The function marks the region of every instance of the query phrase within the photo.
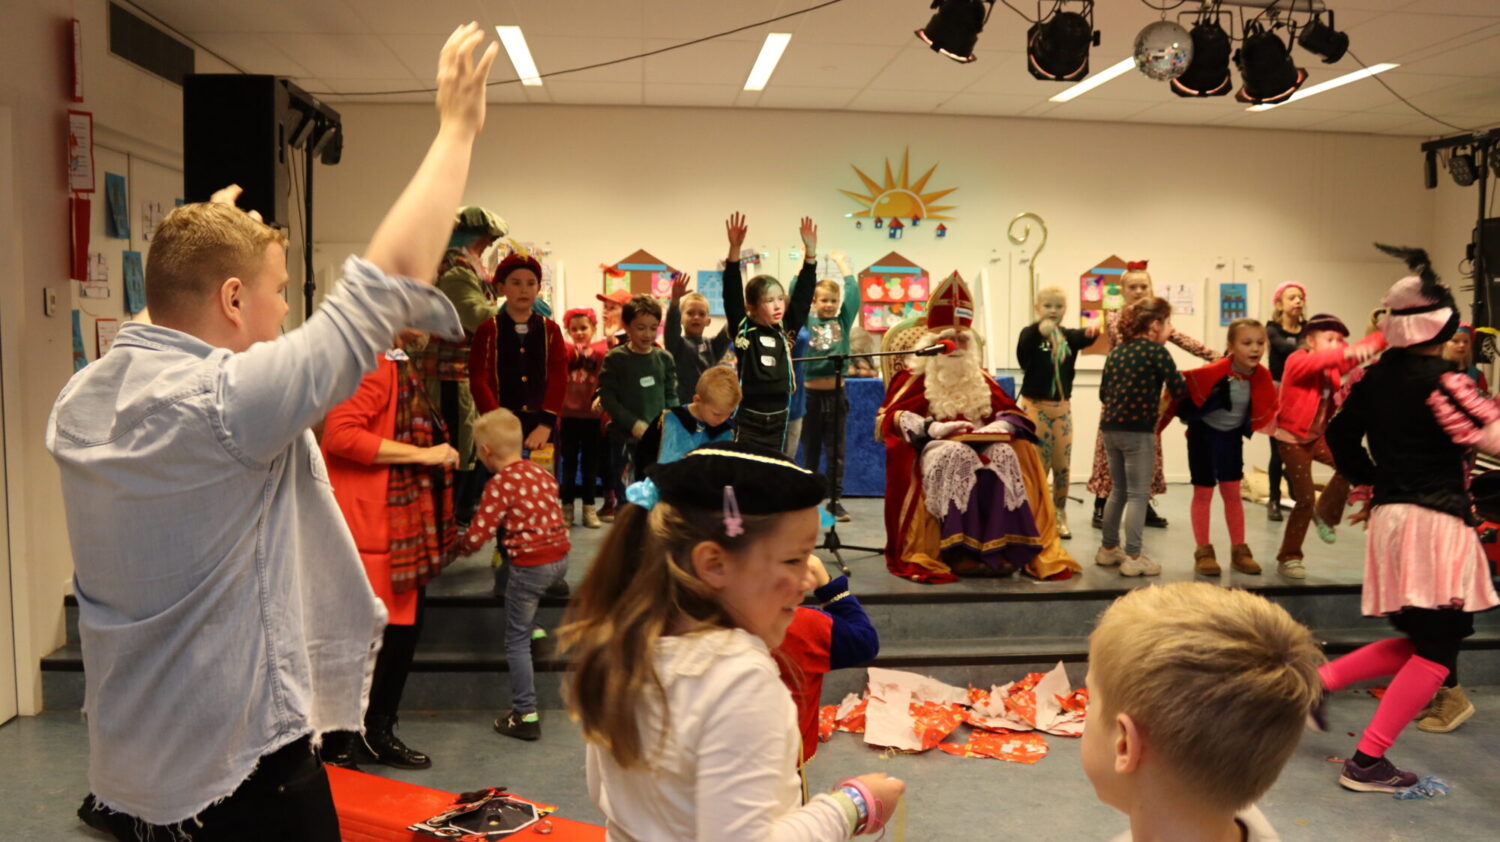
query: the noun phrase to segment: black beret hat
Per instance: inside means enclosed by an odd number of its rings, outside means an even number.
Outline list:
[[[779,452],[746,443],[721,441],[698,448],[677,461],[657,465],[650,473],[661,499],[677,507],[718,510],[723,504],[724,486],[732,486],[740,512],[747,515],[776,514],[816,507],[826,496],[826,482],[824,476],[801,467]]]

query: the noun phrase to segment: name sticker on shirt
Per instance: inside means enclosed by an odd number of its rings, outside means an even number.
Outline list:
[[[640,381],[640,387],[647,388],[654,386],[656,382],[654,376],[647,375],[641,378]]]
[[[514,331],[517,335],[526,336],[529,332],[529,324],[525,323],[514,323]]]
[[[776,360],[773,356],[767,355],[762,355],[760,358],[760,362],[763,366],[772,367],[776,365]]]
[[[774,337],[763,335],[759,336],[759,340],[764,347],[771,348],[775,347],[776,341]]]

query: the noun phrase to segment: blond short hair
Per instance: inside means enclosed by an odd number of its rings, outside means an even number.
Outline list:
[[[707,404],[719,409],[735,409],[742,401],[742,392],[736,371],[727,365],[714,365],[705,370],[699,379],[695,389],[697,397]]]
[[[709,308],[709,303],[707,298],[700,293],[694,292],[688,292],[683,295],[680,300],[680,308],[684,310],[689,303],[701,303],[707,311]]]
[[[497,455],[506,456],[521,452],[523,437],[521,422],[513,412],[504,408],[499,408],[483,414],[474,422],[472,436],[476,446],[484,445]]]
[[[1035,297],[1035,301],[1039,302],[1044,299],[1051,298],[1062,299],[1066,304],[1067,300],[1066,293],[1060,286],[1050,285],[1038,289]]]
[[[156,319],[190,319],[219,289],[226,280],[235,276],[246,281],[261,270],[267,248],[274,243],[287,246],[287,238],[284,232],[255,220],[242,210],[220,203],[192,203],[175,208],[158,225],[151,240],[145,272],[145,290],[148,308]]]
[[[1090,637],[1089,680],[1101,703],[1088,717],[1099,726],[1121,713],[1128,714],[1143,734],[1147,745],[1193,794],[1219,809],[1238,810],[1255,801],[1272,785],[1300,740],[1306,717],[1322,692],[1317,668],[1325,660],[1307,628],[1294,620],[1283,608],[1257,595],[1199,582],[1143,587],[1123,596],[1104,612]]]
[[[839,298],[842,291],[842,285],[837,281],[830,279],[825,279],[817,282],[815,289],[815,294],[818,292],[826,292],[833,296],[835,299]]]

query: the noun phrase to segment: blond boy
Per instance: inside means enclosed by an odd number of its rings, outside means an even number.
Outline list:
[[[498,45],[474,58],[484,31],[473,23],[456,29],[443,48],[438,70],[439,131],[418,170],[374,234],[364,258],[346,261],[342,282],[303,326],[282,335],[287,277],[284,237],[232,206],[239,188],[171,212],[154,234],[144,282],[153,325],[127,324],[109,354],[72,377],[54,406],[46,441],[60,469],[73,556],[84,660],[94,818],[118,838],[339,840],[337,815],[314,747],[329,730],[363,730],[363,710],[385,618],[334,498],[310,426],[352,393],[402,327],[418,328],[456,341],[464,335],[454,306],[432,285],[465,184],[474,141],[485,120],[485,80]]]
[[[1119,599],[1104,613],[1090,639],[1088,683],[1091,708],[1081,747],[1082,764],[1101,801],[1129,815],[1131,830],[1115,840],[1142,842],[1177,839],[1211,842],[1266,842],[1280,839],[1254,804],[1272,785],[1298,743],[1308,714],[1321,692],[1317,669],[1324,660],[1308,631],[1280,607],[1257,595],[1200,582],[1140,588]]]
[[[742,394],[736,371],[728,365],[716,365],[706,370],[699,379],[691,403],[666,410],[654,421],[643,436],[638,451],[643,471],[652,464],[676,461],[692,450],[712,442],[733,440],[733,416],[741,400]]]
[[[700,376],[723,359],[728,350],[731,337],[726,329],[721,329],[718,334],[710,338],[705,334],[711,323],[709,300],[699,292],[687,292],[689,281],[687,274],[678,273],[673,276],[672,293],[666,316],[666,325],[663,337],[664,346],[673,356],[676,367],[677,383],[677,395],[682,396],[694,394]]]
[[[478,458],[492,474],[459,549],[461,556],[475,553],[493,537],[502,548],[509,563],[504,566],[503,595],[506,619],[505,647],[512,698],[510,712],[493,722],[497,733],[531,742],[541,736],[531,652],[532,633],[539,601],[548,589],[562,581],[567,571],[567,558],[571,548],[568,527],[562,514],[557,482],[552,472],[522,458],[523,434],[521,421],[509,410],[502,408],[485,413],[475,422],[474,437]]]

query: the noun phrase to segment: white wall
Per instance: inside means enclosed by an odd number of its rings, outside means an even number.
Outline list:
[[[486,205],[507,218],[517,239],[545,241],[569,267],[568,304],[593,304],[598,266],[643,248],[683,270],[709,269],[724,255],[723,218],[734,209],[749,215],[750,244],[782,253],[796,242],[797,217],[811,214],[821,225],[820,249],[843,248],[860,269],[894,248],[940,277],[956,269],[971,281],[990,264],[986,302],[1002,335],[990,338],[997,366],[1013,365],[1013,335],[1030,317],[1025,270],[1004,232],[1014,214],[1030,210],[1045,218],[1051,236],[1037,264],[1041,281],[1069,288],[1076,314],[1077,276],[1104,257],[1149,258],[1156,281],[1194,282],[1200,295],[1198,315],[1173,320],[1179,329],[1215,345],[1223,341],[1213,298],[1217,282],[1249,280],[1260,318],[1269,317],[1268,292],[1288,277],[1308,282],[1311,306],[1359,325],[1400,269],[1369,246],[1372,240],[1430,243],[1436,194],[1423,190],[1416,138],[1008,119],[790,111],[754,115],[726,110],[493,106],[476,157],[465,201]],[[315,221],[319,244],[364,243],[418,161],[436,126],[431,106],[343,105],[346,147],[341,165],[319,170]],[[947,239],[937,240],[930,221],[892,242],[868,223],[859,231],[843,215],[859,208],[837,190],[862,188],[851,163],[879,180],[887,156],[896,168],[909,146],[913,179],[937,163],[929,188],[959,187],[943,201],[957,205]],[[1084,371],[1076,395],[1074,479],[1087,477],[1098,413],[1095,373]],[[1186,454],[1179,436],[1167,436],[1168,478],[1186,480]],[[1247,455],[1251,464],[1264,462],[1265,443],[1255,442]]]
[[[182,124],[179,88],[109,53],[106,0],[24,0],[6,3],[4,26],[0,26],[0,107],[11,109],[13,139],[14,207],[0,217],[19,221],[0,230],[7,259],[0,281],[0,339],[4,344],[5,431],[12,577],[11,593],[16,609],[16,642],[21,713],[35,713],[41,705],[38,660],[61,644],[64,638],[62,599],[70,583],[71,561],[57,472],[43,443],[46,420],[55,397],[71,373],[71,292],[76,285],[69,280],[69,209],[65,178],[66,112],[69,107],[93,111],[97,139],[121,151],[169,161],[180,156]],[[68,20],[75,15],[83,22],[84,104],[72,104]],[[43,290],[52,285],[63,292],[57,316],[43,316]],[[206,55],[198,56],[199,72],[223,72],[229,69]],[[118,274],[114,275],[115,296],[124,295]]]

